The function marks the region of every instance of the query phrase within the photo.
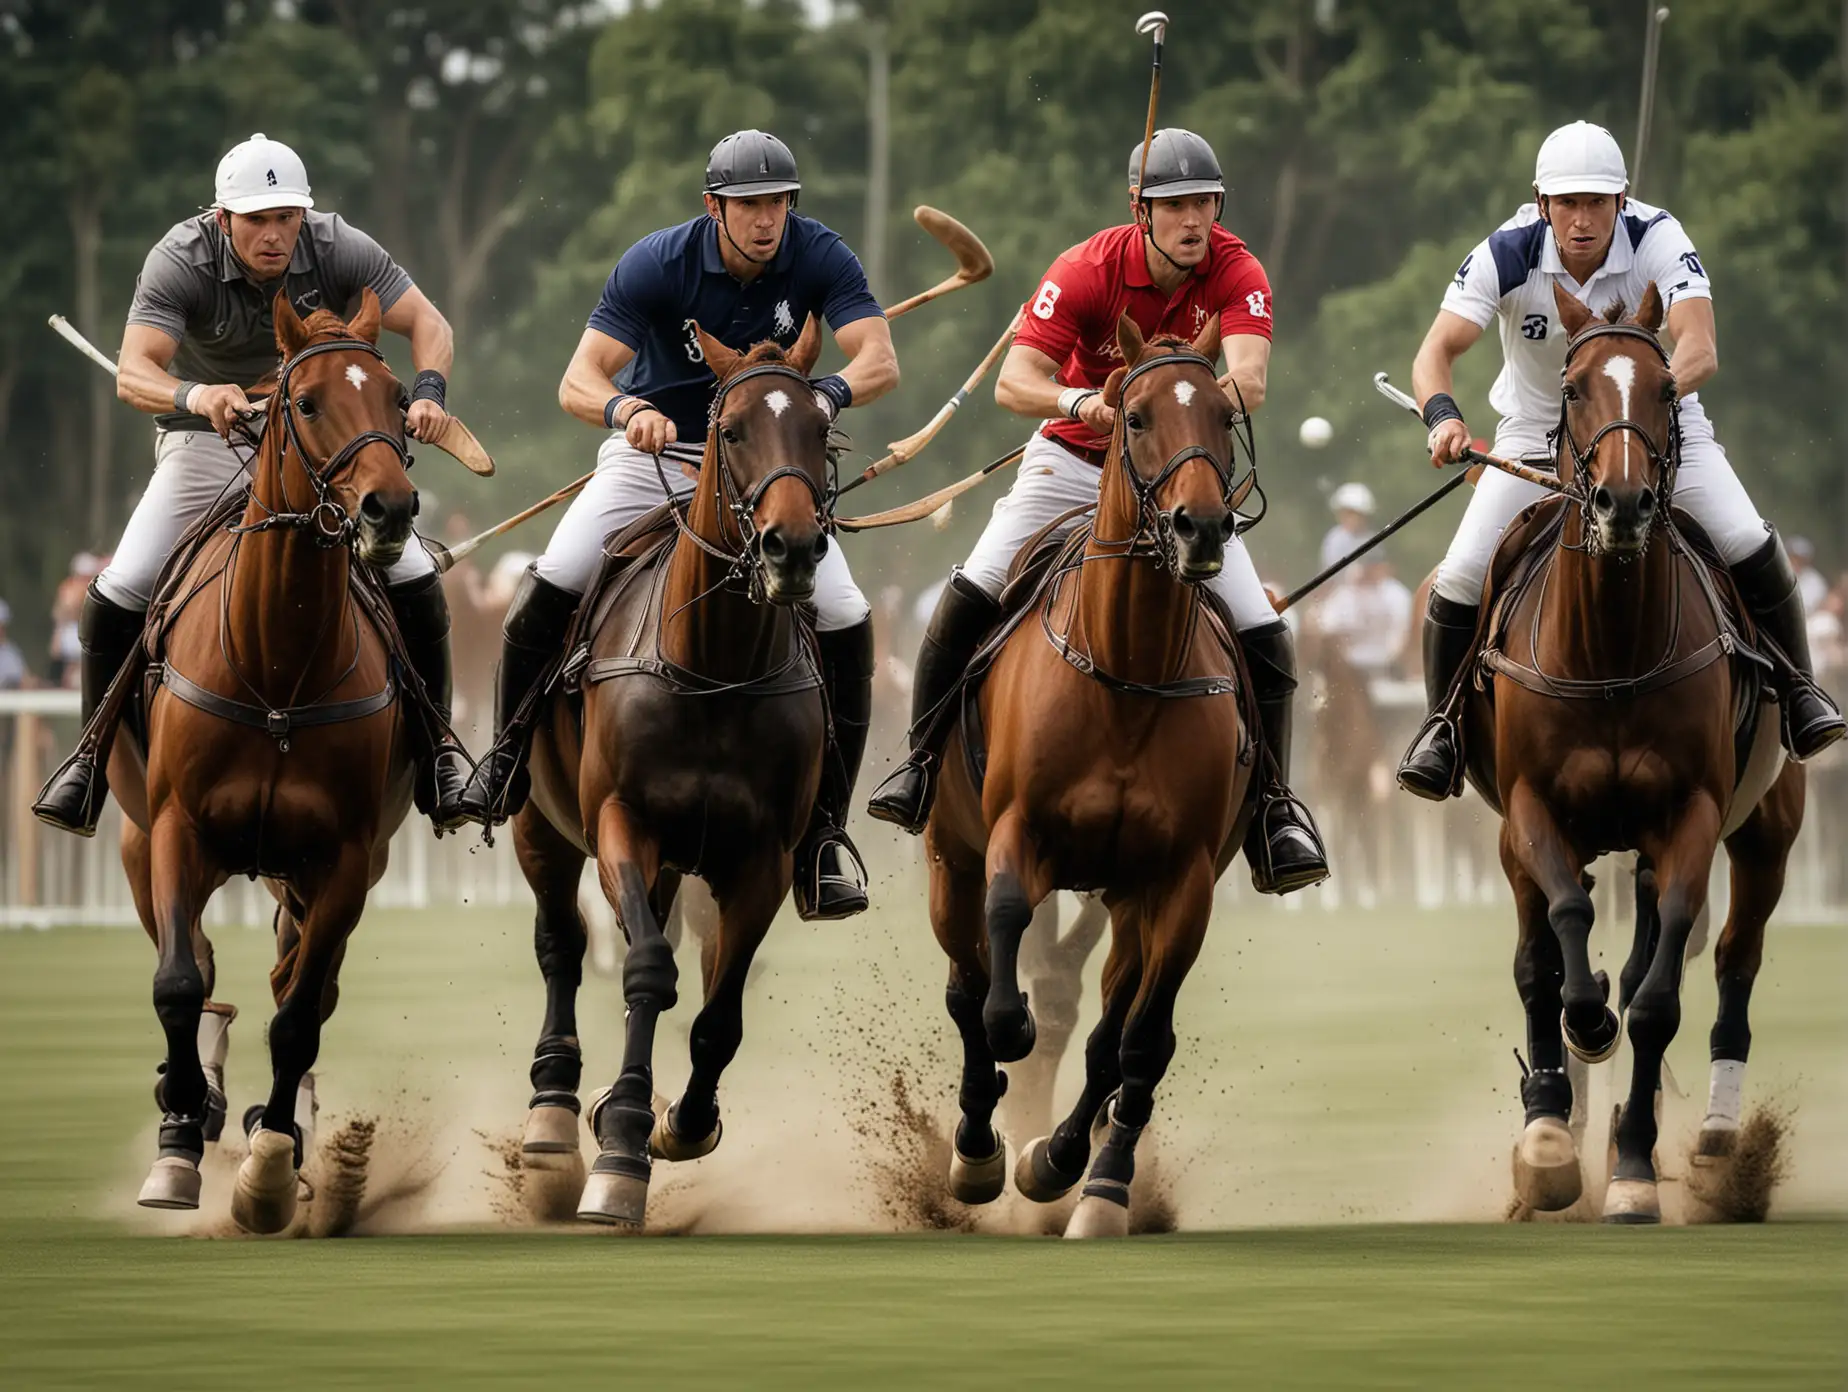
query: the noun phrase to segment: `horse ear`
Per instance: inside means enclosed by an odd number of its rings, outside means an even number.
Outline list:
[[[1123,381],[1127,375],[1127,368],[1119,367],[1111,372],[1102,391],[1102,397],[1105,404],[1114,410],[1120,405]]]
[[[1656,284],[1653,280],[1648,286],[1639,305],[1635,318],[1638,324],[1652,332],[1659,330],[1663,321],[1664,311],[1662,299]]]
[[[1129,315],[1125,312],[1120,317],[1116,332],[1117,340],[1125,365],[1132,366],[1139,362],[1145,350],[1146,344],[1141,332]]]
[[[1556,307],[1562,324],[1569,337],[1577,335],[1594,317],[1592,310],[1555,281],[1554,290]]]
[[[285,360],[293,357],[308,342],[310,335],[308,329],[284,291],[279,290],[273,299],[273,317],[276,340],[279,351]]]
[[[360,311],[346,324],[349,331],[366,342],[376,345],[382,327],[382,309],[376,293],[368,286],[362,289]]]
[[[703,359],[721,384],[734,374],[742,355],[730,349],[706,332],[695,321],[694,328],[696,337],[701,349]]]
[[[1193,342],[1193,350],[1201,356],[1211,361],[1216,361],[1220,351],[1222,339],[1222,318],[1216,314],[1209,319]]]
[[[787,351],[786,360],[805,375],[809,374],[818,360],[822,345],[820,321],[816,315],[810,314],[805,322],[802,332],[795,344]]]

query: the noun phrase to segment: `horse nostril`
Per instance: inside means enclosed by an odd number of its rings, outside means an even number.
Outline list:
[[[382,524],[387,518],[388,510],[382,498],[376,492],[369,492],[362,498],[360,508],[361,515],[364,520],[375,525]]]
[[[1608,487],[1601,484],[1594,488],[1591,497],[1592,504],[1595,511],[1600,514],[1608,514],[1614,510],[1615,504],[1614,497]]]
[[[829,540],[827,532],[818,532],[813,549],[813,558],[818,564],[826,555],[829,548]]]
[[[761,533],[761,549],[765,560],[781,562],[787,556],[787,545],[781,526],[772,526]]]
[[[1638,502],[1638,508],[1641,515],[1646,518],[1652,514],[1656,506],[1656,497],[1652,489],[1645,488],[1640,494]]]
[[[1171,512],[1171,525],[1177,540],[1192,542],[1195,538],[1199,529],[1195,521],[1183,506],[1178,506]]]

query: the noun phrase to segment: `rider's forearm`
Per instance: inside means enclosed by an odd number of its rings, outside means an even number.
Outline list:
[[[1003,368],[995,386],[995,399],[1004,409],[1033,420],[1063,418],[1066,414],[1060,405],[1060,395],[1066,389],[1052,377],[1044,375],[1029,364],[1010,364],[1004,361]]]
[[[138,410],[152,414],[171,413],[183,408],[175,401],[176,393],[182,384],[181,380],[150,360],[138,357],[124,357],[118,366],[117,385],[118,398]]]
[[[409,335],[412,361],[415,369],[420,372],[428,370],[440,373],[447,377],[453,364],[454,350],[454,335],[450,324],[442,314],[432,307],[429,311],[419,315],[413,324]]]
[[[1412,376],[1414,396],[1422,409],[1433,395],[1451,393],[1453,382],[1453,369],[1455,358],[1443,344],[1427,342],[1421,348],[1414,362]]]
[[[1709,340],[1690,337],[1676,343],[1671,357],[1670,368],[1679,395],[1685,396],[1697,391],[1716,374],[1718,366],[1716,346]]]
[[[587,365],[573,362],[561,380],[558,395],[559,405],[566,413],[583,422],[599,429],[606,429],[605,409],[611,399],[619,394],[612,381]],[[631,408],[624,406],[624,414]]]
[[[856,406],[866,405],[893,390],[899,382],[899,369],[895,353],[888,341],[874,340],[866,344],[842,369],[839,375],[848,385],[852,394],[852,404]]]

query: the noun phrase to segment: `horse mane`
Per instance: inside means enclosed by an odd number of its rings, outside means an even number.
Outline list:
[[[1167,349],[1190,352],[1194,351],[1193,341],[1180,335],[1169,333],[1162,333],[1145,340],[1145,349]]]
[[[1607,306],[1603,316],[1606,323],[1611,324],[1616,324],[1625,320],[1628,310],[1624,300],[1620,297]]]

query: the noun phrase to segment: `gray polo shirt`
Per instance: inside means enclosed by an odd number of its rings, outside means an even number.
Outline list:
[[[258,284],[236,256],[210,211],[175,225],[147,254],[126,322],[158,328],[179,343],[171,368],[179,378],[211,384],[253,385],[276,368],[278,356],[273,320],[273,296],[283,288],[302,316],[322,307],[347,317],[356,311],[362,288],[372,287],[383,310],[389,310],[414,282],[373,239],[330,212],[308,211],[289,266],[280,280]],[[211,423],[196,414],[170,412],[155,416],[157,426],[173,430],[207,430]]]

